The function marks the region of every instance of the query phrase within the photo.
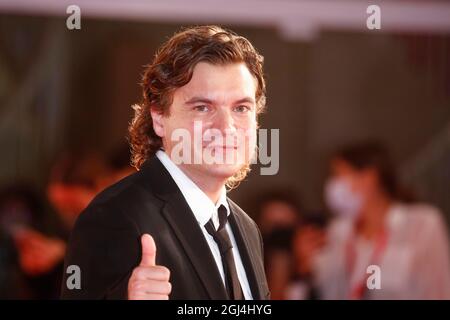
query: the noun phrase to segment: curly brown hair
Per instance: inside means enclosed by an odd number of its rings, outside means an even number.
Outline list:
[[[141,103],[133,106],[135,114],[129,127],[129,139],[132,155],[132,165],[138,170],[147,159],[155,154],[162,146],[162,139],[154,131],[151,113],[151,108],[166,115],[170,112],[169,108],[172,103],[173,94],[176,89],[185,85],[191,80],[194,68],[199,62],[206,62],[217,65],[223,65],[231,63],[245,63],[250,72],[255,78],[258,84],[256,93],[257,115],[264,110],[266,100],[265,95],[266,91],[263,70],[263,58],[246,38],[217,26],[197,26],[181,30],[164,43],[155,56],[152,63],[147,66],[142,79],[143,99]],[[248,166],[229,181],[232,184],[243,179],[249,170]]]

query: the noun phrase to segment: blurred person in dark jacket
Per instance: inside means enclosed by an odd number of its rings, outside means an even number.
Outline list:
[[[294,270],[293,266],[292,243],[292,239],[297,226],[301,220],[301,209],[298,198],[289,190],[278,190],[268,192],[258,198],[259,203],[257,211],[256,221],[260,228],[263,239],[265,251],[265,263],[266,273],[272,299],[277,300],[286,299],[286,290],[292,278]]]
[[[292,238],[292,250],[294,266],[293,276],[286,290],[286,299],[293,300],[315,300],[320,298],[312,278],[311,269],[312,259],[324,246],[326,242],[326,230],[328,217],[325,212],[319,211],[315,211],[306,214],[297,228]]]

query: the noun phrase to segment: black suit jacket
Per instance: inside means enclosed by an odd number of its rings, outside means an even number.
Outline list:
[[[169,299],[227,299],[227,295],[215,261],[198,223],[179,189],[170,175],[158,158],[154,156],[147,161],[140,170],[101,192],[81,214],[76,223],[69,243],[65,261],[65,272],[70,265],[79,265],[81,273],[81,289],[68,289],[66,283],[69,273],[64,273],[62,285],[62,299],[126,299],[128,281],[134,268],[140,263],[141,257],[140,236],[145,233],[152,234],[157,247],[156,264],[168,267],[171,273],[172,292]],[[269,294],[263,264],[263,248],[260,233],[254,221],[232,201],[228,199],[231,211],[229,220],[234,234],[254,299],[269,299]]]

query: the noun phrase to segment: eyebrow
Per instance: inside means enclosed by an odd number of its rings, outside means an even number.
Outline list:
[[[210,104],[214,104],[214,101],[210,99],[202,97],[193,97],[184,103],[187,104],[194,104],[201,103]],[[253,98],[249,97],[245,97],[243,98],[238,100],[234,102],[234,104],[245,103],[250,103],[254,104],[255,102],[255,100]]]

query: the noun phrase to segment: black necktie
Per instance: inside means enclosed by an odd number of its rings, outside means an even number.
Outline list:
[[[215,240],[220,250],[221,256],[225,277],[226,289],[230,298],[234,300],[243,300],[243,294],[238,277],[234,258],[232,249],[233,247],[227,231],[225,227],[227,222],[227,210],[222,204],[218,209],[219,220],[220,224],[216,232],[212,219],[209,220],[205,227],[208,232]]]

